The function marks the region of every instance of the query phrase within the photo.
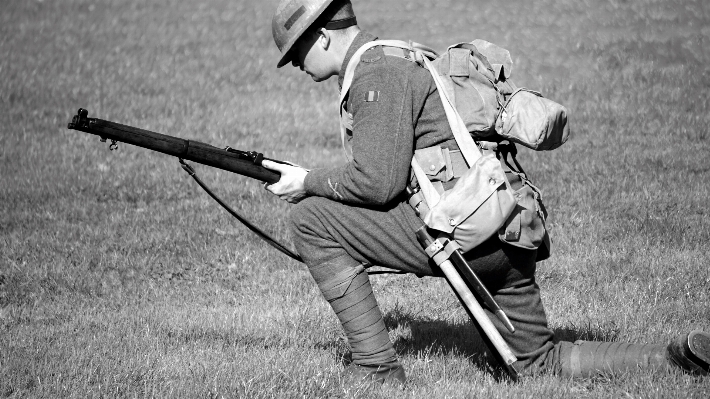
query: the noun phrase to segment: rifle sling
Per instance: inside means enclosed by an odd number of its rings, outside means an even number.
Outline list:
[[[240,214],[225,203],[210,190],[201,180],[196,174],[195,170],[181,158],[178,159],[182,167],[198,184],[209,195],[220,205],[250,230],[256,234],[270,245],[291,258],[299,262],[303,263],[302,258],[296,253],[292,251],[267,233],[255,226]]]
[[[178,159],[182,167],[197,183],[202,189],[230,214],[238,220],[245,226],[270,245],[287,256],[299,262],[304,263],[304,262],[300,255],[290,249],[279,241],[257,227],[250,222],[243,216],[228,205],[223,201],[206,186],[196,174],[195,170],[181,158]],[[368,271],[368,274],[405,274],[405,272],[399,271],[388,271],[380,270],[378,271]]]

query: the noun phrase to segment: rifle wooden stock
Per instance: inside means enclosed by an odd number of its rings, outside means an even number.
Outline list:
[[[242,175],[269,183],[279,182],[280,176],[277,172],[264,168],[260,162],[265,159],[261,153],[236,150],[230,148],[222,149],[207,144],[192,140],[188,140],[96,118],[88,118],[88,110],[80,109],[68,125],[68,128],[100,136],[103,142],[107,139],[112,141],[130,144],[180,158]],[[280,161],[269,159],[276,162]]]

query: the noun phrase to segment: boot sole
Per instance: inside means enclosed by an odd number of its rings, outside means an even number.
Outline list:
[[[707,371],[710,371],[710,335],[699,330],[695,330],[690,333],[686,342],[685,341],[686,350],[695,357],[695,359],[691,359]]]

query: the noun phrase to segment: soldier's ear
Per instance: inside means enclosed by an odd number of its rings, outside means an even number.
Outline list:
[[[325,50],[328,50],[331,44],[332,36],[331,32],[328,30],[324,28],[320,28],[317,33],[318,37],[317,41],[321,47]]]

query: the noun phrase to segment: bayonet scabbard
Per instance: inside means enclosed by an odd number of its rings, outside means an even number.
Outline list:
[[[475,296],[469,287],[471,285],[465,281],[448,256],[441,256],[434,261],[438,264],[446,279],[476,325],[490,349],[494,352],[510,375],[515,379],[519,376],[515,364],[518,360],[509,346],[483,309],[480,303],[480,299]],[[435,239],[426,231],[427,227],[423,226],[415,232],[418,240],[430,257],[437,254],[442,255],[443,247],[441,240]]]

